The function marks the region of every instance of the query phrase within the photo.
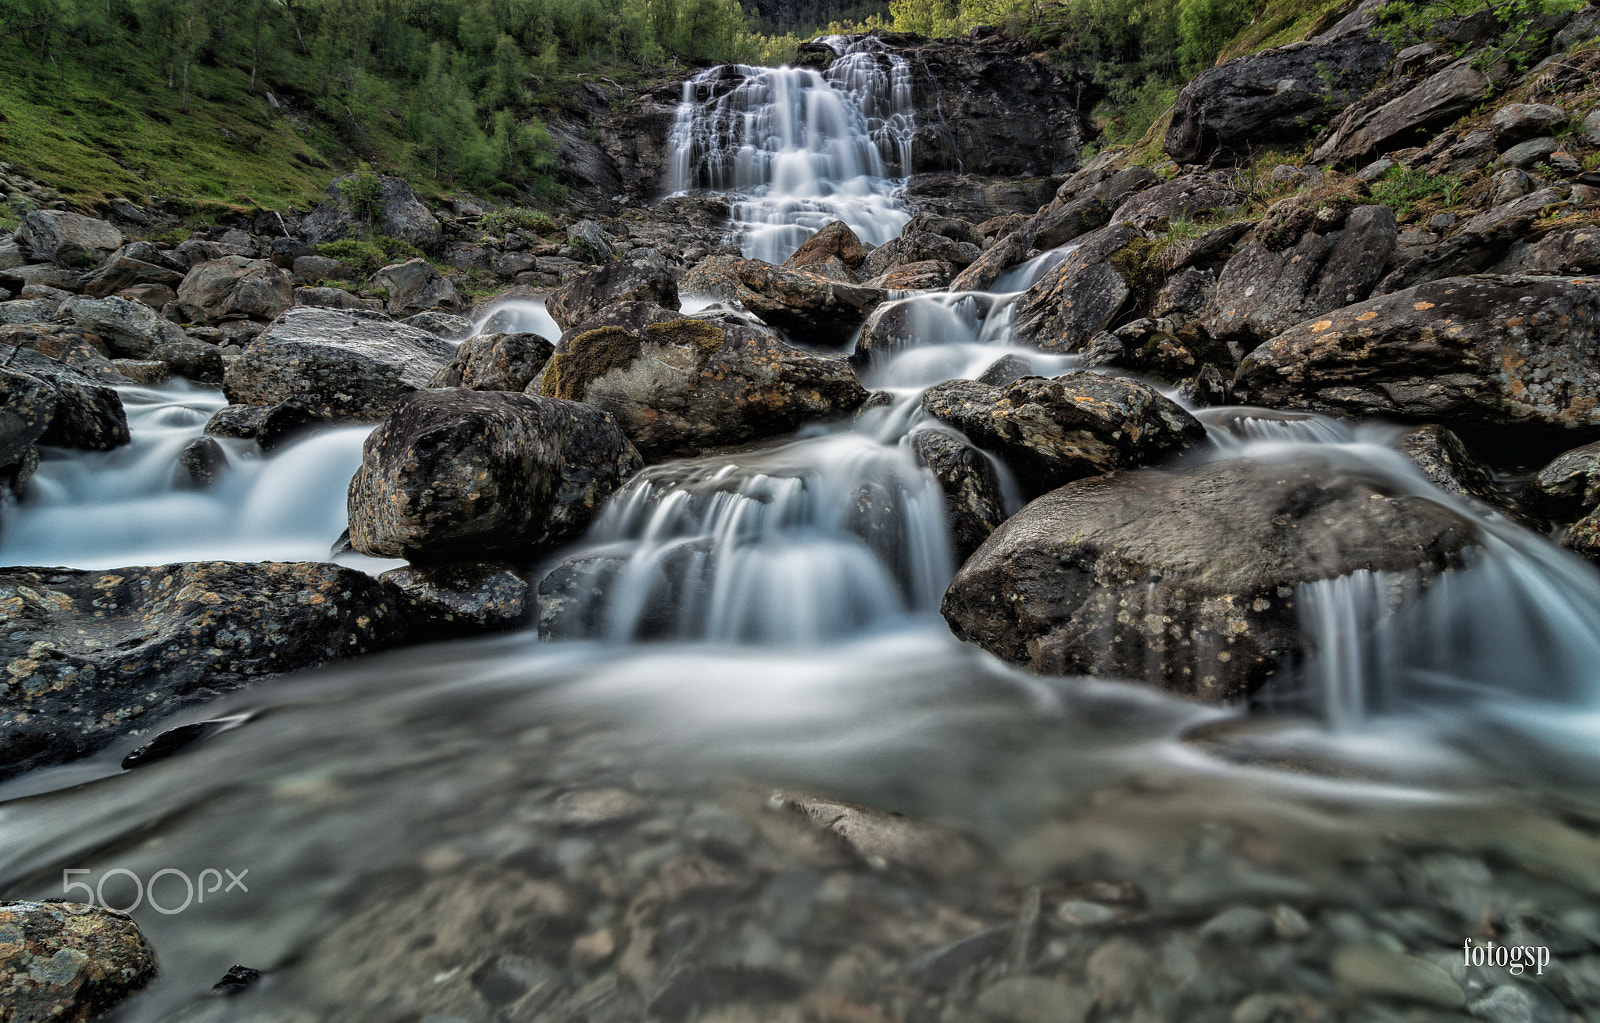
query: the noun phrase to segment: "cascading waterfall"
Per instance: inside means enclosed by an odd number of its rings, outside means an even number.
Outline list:
[[[668,185],[674,193],[701,190],[728,194],[733,201],[731,234],[746,256],[778,264],[815,230],[836,219],[846,222],[862,239],[877,246],[897,236],[909,217],[892,196],[900,179],[910,174],[914,115],[910,66],[876,38],[829,37],[826,41],[839,54],[824,73],[805,68],[723,65],[701,72],[686,82],[668,143],[673,156]]]

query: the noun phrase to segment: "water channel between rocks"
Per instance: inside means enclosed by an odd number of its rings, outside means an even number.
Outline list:
[[[1262,714],[1202,707],[1142,686],[1027,674],[954,639],[938,610],[957,565],[938,486],[910,449],[918,431],[949,429],[921,411],[921,391],[1017,355],[1041,376],[1078,364],[1010,342],[1011,300],[1063,256],[1058,250],[1011,269],[989,291],[904,296],[901,345],[865,364],[862,383],[893,398],[847,423],[815,425],[781,446],[650,466],[613,497],[583,540],[558,554],[599,596],[535,632],[411,648],[266,683],[180,717],[232,724],[180,756],[122,774],[130,739],[91,759],[0,785],[0,884],[9,898],[60,896],[63,869],[88,870],[113,906],[133,900],[127,876],[247,870],[247,891],[215,892],[171,915],[145,904],[134,914],[162,958],[162,978],[121,1010],[118,1020],[817,1020],[1418,1019],[1567,1019],[1600,1008],[1600,811],[1592,797],[1600,719],[1600,578],[1547,540],[1439,491],[1389,445],[1390,428],[1235,408],[1202,412],[1210,434],[1189,462],[1253,459],[1352,473],[1441,504],[1475,524],[1483,540],[1470,562],[1419,593],[1367,572],[1306,585],[1299,597],[1310,656],[1273,686]],[[110,454],[49,453],[25,503],[5,509],[0,554],[9,563],[108,567],[190,560],[324,560],[345,522],[345,490],[369,427],[322,428],[264,456],[252,443],[230,441],[221,485],[202,494],[176,485],[172,461],[223,400],[215,391],[175,385],[123,389],[134,443]],[[870,243],[889,241],[907,220],[894,189],[910,169],[908,77],[896,56],[843,41],[830,71],[713,68],[688,83],[674,134],[676,187],[732,194],[732,235],[750,255],[778,262],[815,228],[842,218]],[[1541,977],[1461,963],[1463,941],[1549,947],[1555,963]],[[268,972],[246,995],[221,1000],[209,988],[236,961]],[[542,305],[524,302],[501,311],[555,337]],[[1018,480],[1001,479],[1011,511],[1023,504]],[[886,514],[857,514],[865,492]]]

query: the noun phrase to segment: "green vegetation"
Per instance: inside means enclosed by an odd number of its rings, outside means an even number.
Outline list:
[[[562,192],[551,167],[555,144],[543,122],[580,80],[602,80],[623,90],[649,81],[652,67],[730,60],[765,62],[792,58],[798,37],[755,34],[737,0],[7,0],[0,4],[0,153],[20,173],[53,185],[86,206],[120,196],[142,204],[156,198],[181,215],[213,218],[253,207],[309,203],[336,172],[362,162],[406,178],[423,191],[457,186],[548,201]]]
[[[378,236],[365,240],[340,240],[317,246],[317,254],[343,262],[358,278],[365,279],[386,265],[422,256],[422,252],[415,246],[403,240],[385,236]]]
[[[1405,219],[1418,205],[1431,200],[1444,207],[1458,205],[1464,183],[1459,177],[1452,175],[1433,175],[1414,168],[1397,168],[1390,169],[1385,177],[1370,187],[1371,196],[1376,202],[1389,206],[1398,218]]]
[[[1581,0],[1393,0],[1378,11],[1380,30],[1392,41],[1399,43],[1429,36],[1434,27],[1444,20],[1483,14],[1489,15],[1498,31],[1494,39],[1477,61],[1485,67],[1503,58],[1518,71],[1526,67],[1542,36],[1547,38],[1550,31],[1550,15],[1583,7]]]
[[[555,220],[543,212],[532,208],[517,206],[506,206],[487,212],[479,223],[482,229],[492,234],[499,235],[511,230],[523,231],[542,235],[556,230],[558,226]]]

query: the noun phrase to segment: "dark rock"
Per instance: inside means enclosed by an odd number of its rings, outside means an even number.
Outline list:
[[[413,630],[420,636],[444,637],[510,629],[522,623],[529,611],[529,584],[511,566],[476,562],[461,562],[426,566],[408,566],[387,571],[379,576],[380,581],[396,588],[401,595],[401,606]]]
[[[867,287],[878,288],[887,291],[934,291],[946,289],[956,274],[955,264],[933,260],[899,263],[888,271],[863,282]]]
[[[792,269],[806,269],[831,257],[836,258],[852,271],[858,269],[868,256],[870,250],[845,223],[835,220],[821,228],[803,243],[782,265]]]
[[[1521,505],[1495,483],[1486,470],[1455,433],[1442,426],[1429,425],[1403,433],[1395,442],[1396,448],[1434,484],[1446,492],[1476,504],[1481,504],[1511,520],[1538,531],[1544,531],[1549,525],[1542,516]]]
[[[918,462],[933,473],[943,491],[952,547],[958,563],[970,556],[1006,517],[1005,504],[998,476],[988,457],[959,438],[937,430],[923,430],[911,435],[911,449]]]
[[[1419,251],[1409,253],[1397,248],[1394,269],[1384,277],[1375,290],[1375,294],[1387,294],[1428,282],[1480,272],[1510,255],[1512,250],[1550,210],[1565,203],[1567,197],[1562,190],[1544,188],[1469,218],[1444,244],[1423,246]]]
[[[1201,441],[1205,429],[1190,414],[1145,384],[1087,371],[1076,371],[1052,378],[1025,377],[1003,388],[967,381],[950,381],[926,390],[921,406],[930,415],[963,431],[973,442],[999,456],[1011,468],[1025,494],[1031,498],[1082,477],[1157,462]]]
[[[318,418],[331,421],[378,420],[389,414],[406,394],[421,389],[454,358],[455,347],[429,333],[378,317],[298,306],[283,314],[227,367],[223,389],[230,402],[268,406],[291,400]]]
[[[281,268],[293,271],[296,259],[315,255],[315,249],[298,239],[286,238],[274,238],[268,247],[268,258]]]
[[[950,264],[957,268],[964,268],[980,257],[982,251],[974,244],[954,241],[943,236],[924,232],[903,232],[899,252],[901,264],[935,261]]]
[[[310,282],[332,279],[348,279],[351,274],[350,269],[337,259],[317,255],[297,257],[291,269],[296,276]]]
[[[787,269],[756,260],[714,256],[693,269],[680,284],[684,292],[735,300],[767,324],[784,332],[800,344],[838,348],[844,346],[868,315],[887,297],[882,290],[840,282],[808,271]]]
[[[227,256],[199,264],[189,271],[178,290],[177,300],[184,317],[195,323],[216,323],[230,319],[272,320],[291,307],[293,300],[293,284],[288,274],[269,261],[249,259],[241,256]]]
[[[460,343],[451,362],[428,383],[430,388],[459,387],[482,390],[524,391],[537,376],[552,355],[555,347],[543,337],[530,333],[497,333],[477,335]]]
[[[568,244],[574,248],[576,257],[585,263],[602,264],[609,262],[613,255],[612,248],[606,236],[594,222],[589,220],[580,220],[567,227]]]
[[[1164,142],[1165,151],[1181,163],[1203,162],[1219,156],[1246,156],[1263,147],[1297,144],[1315,135],[1320,125],[1328,124],[1351,100],[1369,90],[1380,78],[1394,50],[1387,44],[1362,34],[1326,43],[1296,43],[1240,57],[1201,72],[1180,91]]]
[[[403,180],[381,175],[377,176],[381,192],[378,208],[369,223],[364,211],[355,209],[341,194],[341,187],[355,179],[354,175],[334,180],[324,192],[329,197],[300,223],[300,234],[310,245],[319,245],[336,240],[365,237],[370,233],[401,239],[420,246],[432,245],[440,235],[438,222]]]
[[[133,256],[130,251],[146,243],[135,243],[121,249],[96,270],[84,275],[80,282],[84,294],[97,298],[107,297],[131,287],[159,285],[175,290],[180,286],[187,268],[155,252],[144,253],[149,259]]]
[[[1368,110],[1358,105],[1350,108],[1335,122],[1327,139],[1315,150],[1314,159],[1320,164],[1364,159],[1427,140],[1432,133],[1448,125],[1483,101],[1491,86],[1491,80],[1474,66],[1474,58],[1464,58],[1378,107]]]
[[[341,289],[329,287],[301,287],[294,290],[293,305],[349,311],[365,310],[369,307],[366,302],[351,292]]]
[[[227,465],[226,456],[220,444],[209,436],[200,436],[189,442],[178,454],[178,471],[180,480],[186,485],[198,489],[208,489],[215,483],[217,476]]]
[[[0,394],[4,394],[0,415],[0,433],[6,437],[0,448],[19,454],[34,443],[101,452],[130,443],[126,414],[116,391],[90,376],[30,349],[14,349],[7,357],[8,368],[0,372]]]
[[[917,173],[907,180],[902,200],[913,213],[964,219],[981,222],[999,215],[1031,216],[1054,197],[1057,179],[1053,177],[990,177],[969,173]]]
[[[123,376],[132,382],[148,386],[156,386],[170,379],[170,370],[164,363],[154,360],[115,359],[111,362]]]
[[[1026,359],[1014,354],[1007,354],[994,362],[977,378],[977,382],[989,385],[1003,387],[1025,376],[1032,375],[1032,368]]]
[[[1198,316],[1208,305],[1216,288],[1217,278],[1214,272],[1193,267],[1186,267],[1170,277],[1157,293],[1150,308],[1151,315],[1156,318],[1171,317],[1190,319]]]
[[[1107,204],[1094,196],[1082,196],[1067,202],[1054,200],[1032,219],[1033,245],[1043,251],[1056,248],[1108,223],[1111,217]]]
[[[435,309],[456,310],[463,306],[462,298],[453,284],[441,277],[430,262],[418,258],[383,267],[374,274],[371,281],[372,288],[387,292],[386,309],[392,316],[401,317]]]
[[[349,515],[352,547],[377,557],[405,557],[415,562],[492,557],[529,558],[580,533],[604,500],[643,462],[610,415],[583,403],[504,392],[449,389],[409,394],[365,443],[363,463],[350,484]]]
[[[256,440],[264,452],[273,450],[299,434],[306,425],[319,421],[303,407],[292,402],[282,402],[270,406],[231,404],[217,411],[208,421],[204,429],[206,434]]]
[[[1245,246],[1227,262],[1216,282],[1213,312],[1205,322],[1212,336],[1237,341],[1245,351],[1301,322],[1367,298],[1382,276],[1399,233],[1393,213],[1387,206],[1370,205],[1345,212],[1329,206],[1330,217],[1313,219],[1304,233],[1284,246],[1285,239],[1272,236],[1270,216]]]
[[[223,995],[233,995],[241,993],[259,981],[262,976],[262,971],[235,963],[211,989]]]
[[[0,574],[0,600],[9,608],[7,629],[0,639],[0,658],[16,683],[0,715],[0,775],[10,775],[86,755],[118,737],[171,713],[267,676],[397,645],[403,637],[401,615],[384,587],[364,573],[324,564],[240,564],[215,562],[90,572],[61,569],[8,569]]]
[[[27,324],[46,323],[52,320],[61,303],[53,299],[19,299],[0,302],[0,324]]]
[[[71,292],[78,290],[81,282],[81,275],[74,271],[61,268],[53,264],[33,264],[0,271],[0,286],[19,292],[29,287],[44,286],[56,288]]]
[[[1363,570],[1392,572],[1420,580],[1456,565],[1463,550],[1477,541],[1470,522],[1425,499],[1392,493],[1331,461],[1302,457],[1291,461],[1231,460],[1182,469],[1118,472],[1069,484],[1033,502],[1002,524],[956,576],[944,599],[943,612],[956,634],[1002,658],[1048,674],[1083,674],[1143,682],[1208,703],[1245,696],[1304,653],[1305,634],[1298,619],[1297,585]]]
[[[647,302],[673,309],[679,306],[679,286],[664,261],[632,260],[625,260],[579,276],[546,297],[546,310],[563,330],[569,330],[600,313],[605,307],[624,302]]]
[[[1528,488],[1526,498],[1541,510],[1558,519],[1573,519],[1600,506],[1600,441],[1566,451],[1540,469]]]
[[[1600,367],[1593,354],[1600,345],[1600,286],[1583,280],[1480,276],[1439,280],[1336,310],[1316,321],[1299,324],[1253,351],[1240,366],[1233,388],[1239,401],[1273,407],[1461,424],[1520,425],[1586,432],[1600,431],[1600,409],[1590,397],[1600,385]]]
[[[1113,223],[1078,239],[1079,246],[1043,276],[1017,301],[1013,331],[1015,337],[1049,351],[1071,352],[1080,348],[1086,341],[1110,325],[1136,288],[1144,286],[1141,277],[1150,248],[1140,231],[1128,224]]]
[[[1506,150],[1500,157],[1501,164],[1507,167],[1522,169],[1530,168],[1551,158],[1560,146],[1554,138],[1542,137],[1528,140],[1517,144]]]
[[[165,729],[150,741],[134,749],[124,756],[120,764],[124,771],[162,761],[178,754],[213,736],[232,729],[246,719],[246,715],[237,715],[230,717],[189,723]]]
[[[609,326],[564,337],[545,370],[540,385],[543,395],[581,400],[609,412],[641,452],[652,459],[790,433],[805,423],[842,418],[856,409],[867,397],[847,362],[798,349],[767,330],[731,318],[676,319],[650,324],[637,332]]]
[[[16,241],[30,251],[35,259],[69,267],[95,266],[123,244],[123,234],[108,222],[61,210],[36,209],[24,214],[16,235]]]
[[[7,1019],[16,1023],[88,1023],[109,1013],[114,1007],[150,983],[159,973],[154,951],[128,914],[90,905],[66,902],[0,902],[0,948],[0,1004],[7,1008]]]
[[[1039,225],[1031,220],[1019,224],[997,239],[974,261],[951,282],[948,289],[953,292],[966,291],[987,291],[1005,270],[1024,261],[1034,247],[1034,237]]]

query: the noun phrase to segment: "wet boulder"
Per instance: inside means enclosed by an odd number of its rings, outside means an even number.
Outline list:
[[[1356,98],[1367,92],[1381,77],[1393,52],[1390,46],[1363,33],[1327,42],[1305,42],[1269,49],[1234,59],[1201,72],[1180,91],[1163,144],[1167,153],[1181,163],[1205,162],[1217,157],[1249,156],[1264,146],[1292,145],[1309,139]]]
[[[130,437],[125,412],[117,392],[112,387],[45,354],[22,347],[8,350],[0,345],[6,364],[0,377],[0,445],[6,452],[19,452],[36,443],[83,450],[106,451],[129,443]]]
[[[271,451],[300,434],[304,428],[318,421],[306,409],[295,403],[286,401],[271,406],[231,404],[216,411],[206,423],[204,432],[210,435],[255,440],[263,451]]]
[[[1278,218],[1269,216],[1222,269],[1215,288],[1211,314],[1205,324],[1212,336],[1235,341],[1246,351],[1298,323],[1367,298],[1381,278],[1399,233],[1393,212],[1385,205],[1367,205],[1348,210],[1329,202],[1308,213],[1303,232],[1298,235]]]
[[[1600,286],[1585,279],[1479,276],[1443,279],[1338,309],[1319,319],[1298,324],[1259,347],[1240,364],[1233,387],[1238,401],[1270,407],[1472,425],[1516,425],[1592,433],[1600,430],[1600,410],[1592,396],[1600,386]]]
[[[398,591],[402,608],[413,631],[417,636],[446,637],[514,628],[524,620],[529,611],[529,585],[522,575],[509,565],[477,562],[458,562],[435,565],[407,566],[386,571],[378,579]]]
[[[1049,351],[1069,352],[1079,350],[1087,340],[1106,329],[1139,287],[1150,248],[1141,231],[1129,224],[1113,223],[1078,239],[1078,247],[1047,272],[1016,303],[1013,337]]]
[[[1565,451],[1540,469],[1527,488],[1526,498],[1554,518],[1573,519],[1600,507],[1600,441]]]
[[[226,368],[223,390],[231,403],[269,406],[292,400],[320,419],[331,421],[378,420],[389,414],[404,396],[427,385],[455,356],[455,347],[434,335],[375,315],[297,306],[282,315],[246,348],[243,354]]]
[[[387,589],[364,573],[327,564],[209,562],[93,571],[18,568],[0,571],[0,605],[8,622],[0,641],[0,659],[13,683],[0,710],[0,777],[74,759],[178,710],[269,676],[393,646],[404,640],[403,619]]]
[[[1436,486],[1447,493],[1483,507],[1537,531],[1547,530],[1549,524],[1541,515],[1518,502],[1493,480],[1488,471],[1452,430],[1433,424],[1406,431],[1394,440],[1394,446]]]
[[[538,384],[543,395],[583,401],[609,412],[646,458],[654,459],[786,434],[807,423],[844,418],[868,397],[847,361],[802,350],[768,330],[729,318],[680,318],[650,323],[635,331],[612,325],[564,336]]]
[[[476,390],[524,391],[547,363],[555,347],[537,333],[496,333],[478,335],[460,343],[450,363],[429,382],[429,387],[463,387]]]
[[[80,902],[0,902],[0,1004],[8,1007],[7,1019],[22,1023],[85,1023],[100,1018],[155,979],[159,971],[156,955],[130,915]]]
[[[464,340],[473,334],[473,322],[462,316],[430,309],[407,317],[402,322],[408,326],[427,331],[449,341],[459,341]]]
[[[99,336],[108,346],[113,355],[123,358],[145,359],[160,345],[189,342],[181,328],[162,317],[146,305],[120,297],[94,298],[76,296],[61,305],[58,315]]]
[[[680,284],[683,292],[735,301],[770,326],[782,331],[797,343],[820,347],[843,347],[866,318],[888,295],[882,290],[837,280],[812,272],[775,266],[758,260],[714,256],[693,268]]]
[[[910,445],[917,462],[932,472],[943,493],[952,548],[958,562],[964,562],[1006,517],[1005,503],[998,475],[988,456],[960,438],[938,430],[921,430],[912,435]]]
[[[210,324],[239,319],[272,320],[293,305],[294,290],[291,275],[269,261],[232,255],[200,263],[188,272],[176,293],[179,310],[192,323]]]
[[[643,461],[611,416],[597,408],[578,402],[498,391],[428,390],[407,396],[364,444],[363,462],[349,486],[350,543],[357,551],[379,557],[403,557],[418,563],[500,557],[526,560],[580,533],[602,503]]]
[[[785,260],[782,266],[793,269],[806,269],[832,258],[836,259],[851,271],[859,269],[871,251],[843,221],[833,221],[820,229],[800,245],[798,249]]]
[[[329,197],[299,224],[299,232],[305,241],[314,246],[342,239],[365,237],[372,233],[404,240],[419,246],[430,245],[439,238],[439,223],[402,179],[381,175],[376,176],[378,196],[375,203],[363,202],[360,195],[347,195],[358,180],[358,175],[350,175],[333,181],[324,192]]]
[[[1051,378],[1025,377],[1003,387],[958,380],[936,385],[925,392],[921,406],[929,415],[961,430],[973,442],[1001,458],[1013,471],[1022,490],[1032,498],[1072,480],[1121,468],[1153,464],[1197,443],[1205,436],[1204,427],[1186,411],[1145,384],[1089,371],[1075,371]]]
[[[386,292],[385,308],[392,316],[403,317],[430,310],[455,310],[462,307],[463,301],[454,284],[440,276],[434,266],[425,259],[418,258],[383,267],[374,274],[371,280],[372,288]]]
[[[35,259],[72,267],[95,266],[123,244],[123,234],[109,222],[62,210],[37,209],[24,214],[15,239],[33,254]]]
[[[955,264],[933,260],[898,263],[891,269],[865,282],[867,286],[892,291],[937,291],[946,289],[956,274]]]
[[[957,635],[1004,659],[1046,674],[1080,674],[1145,683],[1200,701],[1217,702],[1244,697],[1308,652],[1299,619],[1300,585],[1363,571],[1386,571],[1419,582],[1455,566],[1476,540],[1473,525],[1433,501],[1392,491],[1368,476],[1317,458],[1289,460],[1239,459],[1177,469],[1116,472],[1071,483],[1034,501],[1001,525],[960,570],[945,595],[941,611]]]
[[[581,275],[550,294],[546,300],[546,310],[564,332],[592,318],[609,306],[626,302],[646,302],[675,309],[679,303],[679,285],[664,259],[627,259]]]

